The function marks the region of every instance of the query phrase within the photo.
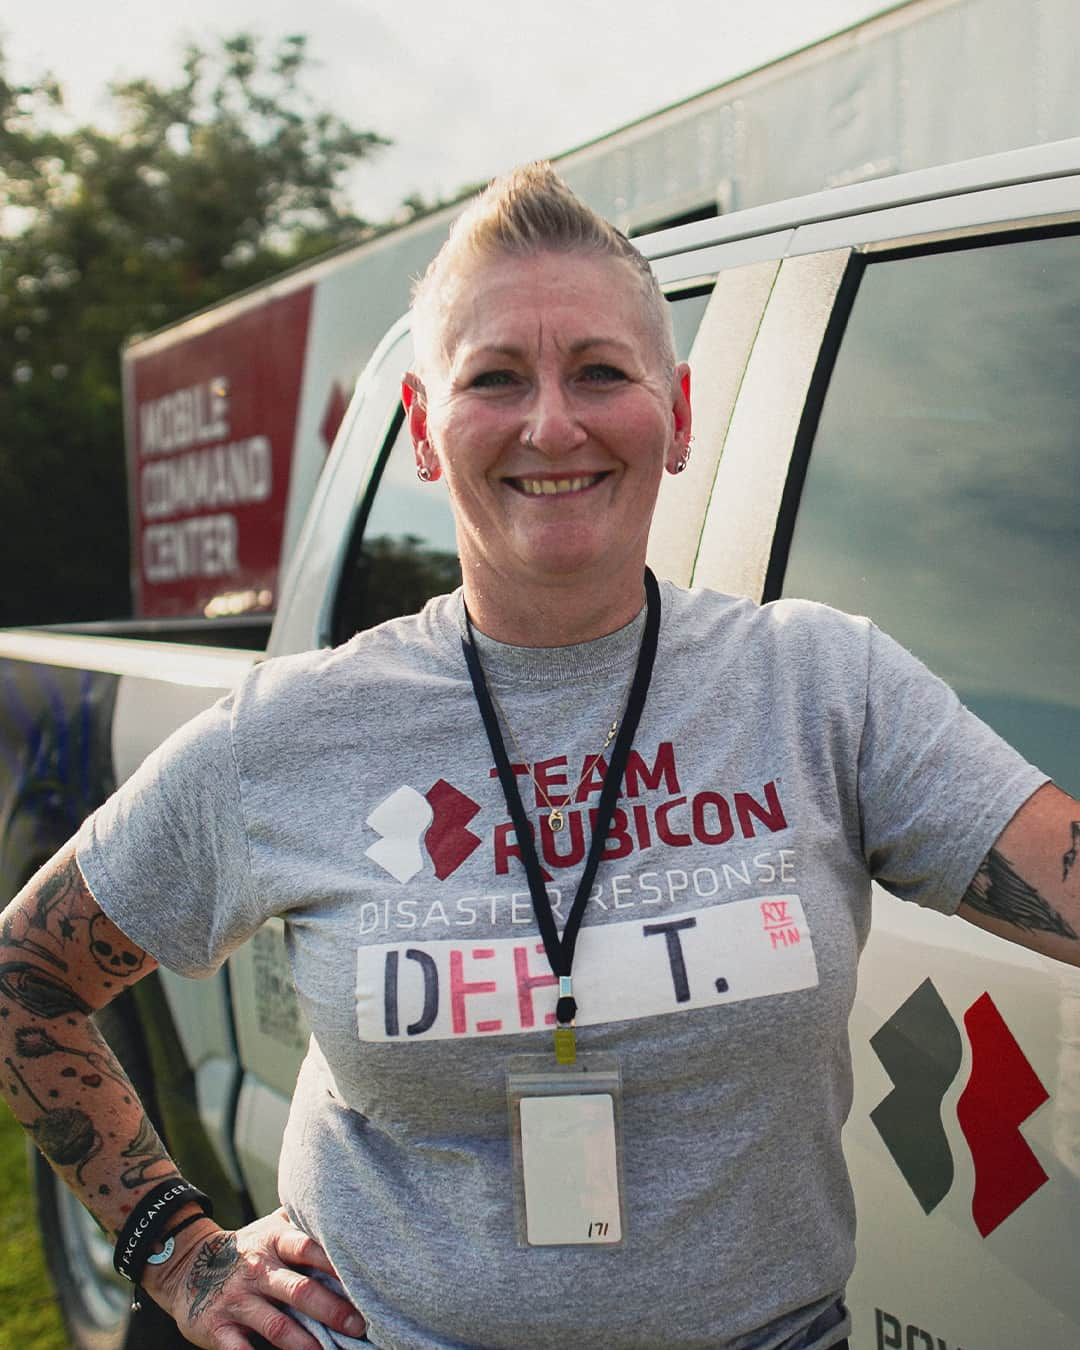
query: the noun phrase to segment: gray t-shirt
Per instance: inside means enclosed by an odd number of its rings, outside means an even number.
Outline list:
[[[280,1190],[296,1221],[324,1245],[380,1348],[788,1347],[842,1292],[853,1265],[855,1215],[839,1137],[852,1095],[847,1026],[875,877],[898,896],[950,913],[1005,823],[1044,778],[961,706],[950,690],[868,622],[807,602],[752,603],[665,585],[657,665],[573,964],[580,1050],[615,1054],[622,1068],[626,1239],[622,1246],[528,1247],[516,1243],[505,1078],[507,1058],[531,1051],[550,1060],[555,988],[539,938],[513,830],[462,657],[460,593],[327,650],[263,663],[232,695],[176,733],[81,830],[78,860],[100,907],[163,965],[191,976],[209,973],[270,914],[283,916],[297,989],[313,1031],[281,1155]],[[642,616],[624,630],[580,647],[529,650],[478,639],[490,683],[533,770],[550,800],[572,793],[563,831],[551,832],[543,799],[522,770],[518,779],[557,910],[565,917],[583,866],[601,773],[581,774],[622,705],[642,630]],[[843,1336],[844,1324],[809,1342],[823,1348]]]

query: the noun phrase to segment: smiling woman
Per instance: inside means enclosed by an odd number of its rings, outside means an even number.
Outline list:
[[[645,565],[647,534],[662,477],[685,464],[690,434],[689,371],[672,360],[664,306],[643,262],[541,165],[494,184],[469,212],[417,297],[417,363],[405,382],[406,419],[420,481],[448,484],[464,585],[343,644],[258,664],[235,690],[160,747],[15,900],[0,927],[0,1056],[11,1101],[73,1187],[118,1237],[117,1254],[197,1345],[242,1350],[252,1329],[281,1350],[382,1347],[622,1350],[833,1350],[847,1344],[845,1289],[854,1265],[854,1204],[840,1137],[853,1095],[848,1028],[875,878],[899,897],[994,929],[1080,965],[1080,870],[1067,857],[1080,811],[869,620],[798,599],[767,605],[658,580]],[[280,1210],[234,1233],[219,1226],[147,1132],[142,1111],[88,1031],[84,1014],[154,966],[205,976],[273,915],[282,919],[294,981],[312,1031],[279,1159]]]

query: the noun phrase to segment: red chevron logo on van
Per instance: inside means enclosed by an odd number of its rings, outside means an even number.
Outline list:
[[[1014,1212],[1049,1179],[1018,1128],[1049,1096],[987,992],[964,1013],[964,1021],[972,1051],[972,1072],[957,1105],[957,1116],[975,1164],[975,1183],[972,1212],[978,1230],[984,1238]]]
[[[971,1153],[976,1176],[971,1215],[981,1236],[986,1238],[1049,1179],[1019,1128],[1050,1097],[988,993],[984,994],[965,1011],[963,1019],[971,1049],[972,1069],[957,1105],[958,1122]],[[962,1064],[962,1034],[930,979],[926,979],[872,1038],[870,1042],[895,1087],[870,1114],[886,1148],[926,1213],[930,1213],[951,1189],[954,1177],[953,1159],[942,1117],[942,1103]]]

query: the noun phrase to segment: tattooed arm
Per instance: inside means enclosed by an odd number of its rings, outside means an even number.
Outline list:
[[[6,1100],[53,1167],[113,1238],[144,1193],[178,1172],[144,1112],[135,1090],[89,1016],[155,968],[154,959],[133,944],[103,913],[84,882],[70,843],[34,878],[0,915],[0,1083]],[[219,1350],[244,1350],[251,1344],[241,1327],[254,1329],[280,1350],[318,1350],[318,1343],[282,1309],[292,1304],[335,1329],[362,1335],[363,1321],[350,1304],[295,1268],[298,1264],[334,1273],[320,1245],[293,1226],[282,1211],[232,1234],[204,1217],[177,1235],[174,1256],[162,1266],[145,1268],[144,1285],[194,1344]],[[193,1206],[176,1214],[177,1221],[198,1211]]]
[[[154,962],[113,927],[94,903],[69,852],[46,866],[0,916],[0,1055],[5,1098],[51,1164],[81,1196],[104,1227],[116,1233],[139,1194],[176,1171],[142,1110],[133,1088],[88,1015],[154,968]]]
[[[983,861],[966,892],[957,913],[975,925],[1044,954],[1080,966],[1080,803],[1050,783],[1037,791],[1017,812]]]

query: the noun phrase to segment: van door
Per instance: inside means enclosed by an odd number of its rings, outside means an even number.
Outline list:
[[[805,596],[871,616],[953,685],[963,701],[1071,793],[1080,795],[1080,380],[1080,234],[1070,230],[871,255],[859,281],[820,410],[788,543],[777,537],[766,592]],[[917,912],[880,892],[851,1029],[859,1078],[846,1142],[856,1175],[861,1223],[856,1283],[861,1345],[907,1343],[911,1325],[954,1346],[1080,1345],[1080,1285],[1075,1277],[1080,1209],[1080,974],[933,914]],[[937,1171],[929,1146],[913,1149],[876,1109],[890,1095],[908,1102],[906,1130],[922,1129],[944,1142],[952,1167]],[[917,1042],[898,1058],[896,1032]],[[965,1129],[958,1128],[958,1102],[966,1092]]]
[[[951,229],[948,237],[796,258],[785,264],[829,274],[834,294],[824,317],[819,297],[794,305],[783,332],[818,332],[816,359],[793,370],[800,416],[778,438],[758,493],[758,533],[735,574],[749,594],[805,596],[870,616],[953,685],[966,703],[1069,791],[1080,795],[1080,379],[1080,232],[1073,221],[1042,228]],[[878,892],[851,1027],[857,1089],[845,1139],[859,1213],[858,1264],[850,1292],[857,1350],[990,1350],[1021,1345],[1066,1350],[1080,1346],[1080,1285],[1074,1269],[1080,1231],[1080,973]],[[713,539],[722,512],[743,513],[743,499],[714,495],[706,536],[696,581],[716,582],[725,543]],[[878,1109],[890,1094],[904,1121],[904,1139]],[[786,456],[782,491],[777,491],[778,463]],[[966,1093],[963,1130],[956,1107]]]

